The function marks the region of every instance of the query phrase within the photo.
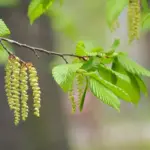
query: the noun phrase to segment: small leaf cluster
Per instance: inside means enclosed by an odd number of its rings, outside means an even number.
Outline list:
[[[29,110],[28,105],[28,87],[30,83],[33,93],[33,99],[34,115],[38,117],[40,116],[40,115],[39,111],[41,106],[40,102],[41,100],[40,96],[41,94],[38,82],[38,78],[36,69],[35,69],[31,63],[27,63],[23,62],[17,57],[13,55],[10,55],[8,59],[8,61],[5,68],[5,89],[9,107],[10,107],[10,110],[13,110],[14,114],[14,121],[15,125],[18,125],[21,119],[24,121],[27,119]],[[28,83],[29,80],[29,84]]]
[[[52,71],[54,79],[58,84],[65,92],[69,92],[69,98],[72,104],[72,109],[74,113],[78,105],[81,112],[82,111],[84,104],[86,93],[88,89],[91,93],[101,101],[106,104],[120,111],[120,99],[133,104],[137,105],[143,92],[147,96],[147,89],[145,84],[143,80],[142,81],[142,76],[146,76],[150,77],[150,71],[149,71],[131,59],[130,59],[128,55],[122,52],[114,52],[118,46],[120,42],[116,39],[112,45],[109,51],[105,51],[100,47],[91,49],[91,51],[87,51],[85,46],[83,42],[77,43],[76,50],[75,54],[81,57],[75,59],[72,63],[68,64],[64,64],[54,67]]]

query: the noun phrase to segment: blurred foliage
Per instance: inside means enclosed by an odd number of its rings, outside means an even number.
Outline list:
[[[19,0],[0,0],[0,7],[11,7],[16,5],[21,1]]]

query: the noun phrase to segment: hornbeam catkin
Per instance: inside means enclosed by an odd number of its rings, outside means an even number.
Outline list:
[[[81,103],[82,97],[84,91],[85,83],[85,77],[81,74],[77,74],[76,77],[77,93],[78,103],[77,102],[78,107],[79,107]]]
[[[7,98],[8,104],[10,108],[10,110],[12,110],[14,105],[14,102],[12,98],[12,92],[11,87],[12,87],[11,83],[12,81],[11,80],[12,76],[11,78],[12,73],[12,69],[13,61],[12,56],[9,56],[7,63],[5,67],[5,90]]]
[[[128,3],[128,33],[129,43],[133,41],[135,39],[139,39],[140,35],[140,28],[141,16],[140,1],[138,0],[129,0]]]
[[[25,121],[28,116],[28,103],[27,105],[28,97],[28,92],[27,94],[28,88],[28,79],[27,68],[26,64],[22,64],[20,72],[20,91],[21,97],[20,95],[21,101],[21,112],[22,120]]]
[[[72,112],[73,114],[76,110],[76,104],[74,96],[74,92],[73,89],[68,92],[68,97],[71,103],[72,107]]]
[[[40,116],[41,99],[41,92],[38,81],[38,77],[37,72],[35,68],[32,64],[28,64],[29,78],[29,82],[31,86],[33,93],[33,103],[34,111],[34,115],[38,117]]]
[[[13,103],[14,117],[14,121],[15,125],[19,124],[20,118],[20,88],[19,90],[20,86],[19,88],[20,83],[19,79],[20,73],[20,65],[19,58],[17,57],[15,57],[13,61],[12,70],[12,76],[11,74],[12,80],[11,78],[12,82],[11,83],[12,97],[14,104]]]

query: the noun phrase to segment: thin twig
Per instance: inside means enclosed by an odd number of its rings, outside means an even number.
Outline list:
[[[33,52],[38,51],[46,54],[55,55],[62,57],[64,59],[63,57],[65,56],[76,57],[81,59],[85,59],[83,58],[88,56],[80,56],[72,54],[66,54],[68,53],[64,54],[60,53],[46,50],[46,49],[35,47],[25,44],[23,44],[19,42],[6,38],[2,37],[0,37],[0,40],[3,41],[10,43],[17,46],[26,48],[33,51]]]
[[[67,64],[68,62],[65,57],[75,57],[81,59],[85,61],[90,57],[92,56],[81,56],[73,54],[63,53],[56,52],[52,51],[49,51],[45,49],[31,46],[26,44],[23,44],[14,40],[2,37],[0,37],[0,41],[4,41],[17,46],[21,47],[26,48],[34,52],[36,56],[40,57],[37,55],[37,52],[45,53],[45,54],[58,56],[62,58]],[[102,57],[99,55],[95,56],[98,57]],[[9,53],[6,49],[5,50]]]

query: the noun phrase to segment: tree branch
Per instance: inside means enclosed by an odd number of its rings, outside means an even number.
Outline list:
[[[0,43],[2,46],[10,56],[10,53],[12,56],[12,53],[6,48],[2,42],[3,41],[7,42],[16,46],[25,48],[34,52],[36,56],[38,56],[37,53],[38,52],[44,53],[49,55],[53,55],[61,57],[65,62],[65,63],[69,63],[68,62],[65,57],[75,57],[86,61],[86,58],[89,56],[79,56],[74,54],[62,53],[57,52],[49,51],[45,49],[31,46],[26,44],[23,44],[19,42],[15,41],[14,40],[2,37],[0,37]]]

